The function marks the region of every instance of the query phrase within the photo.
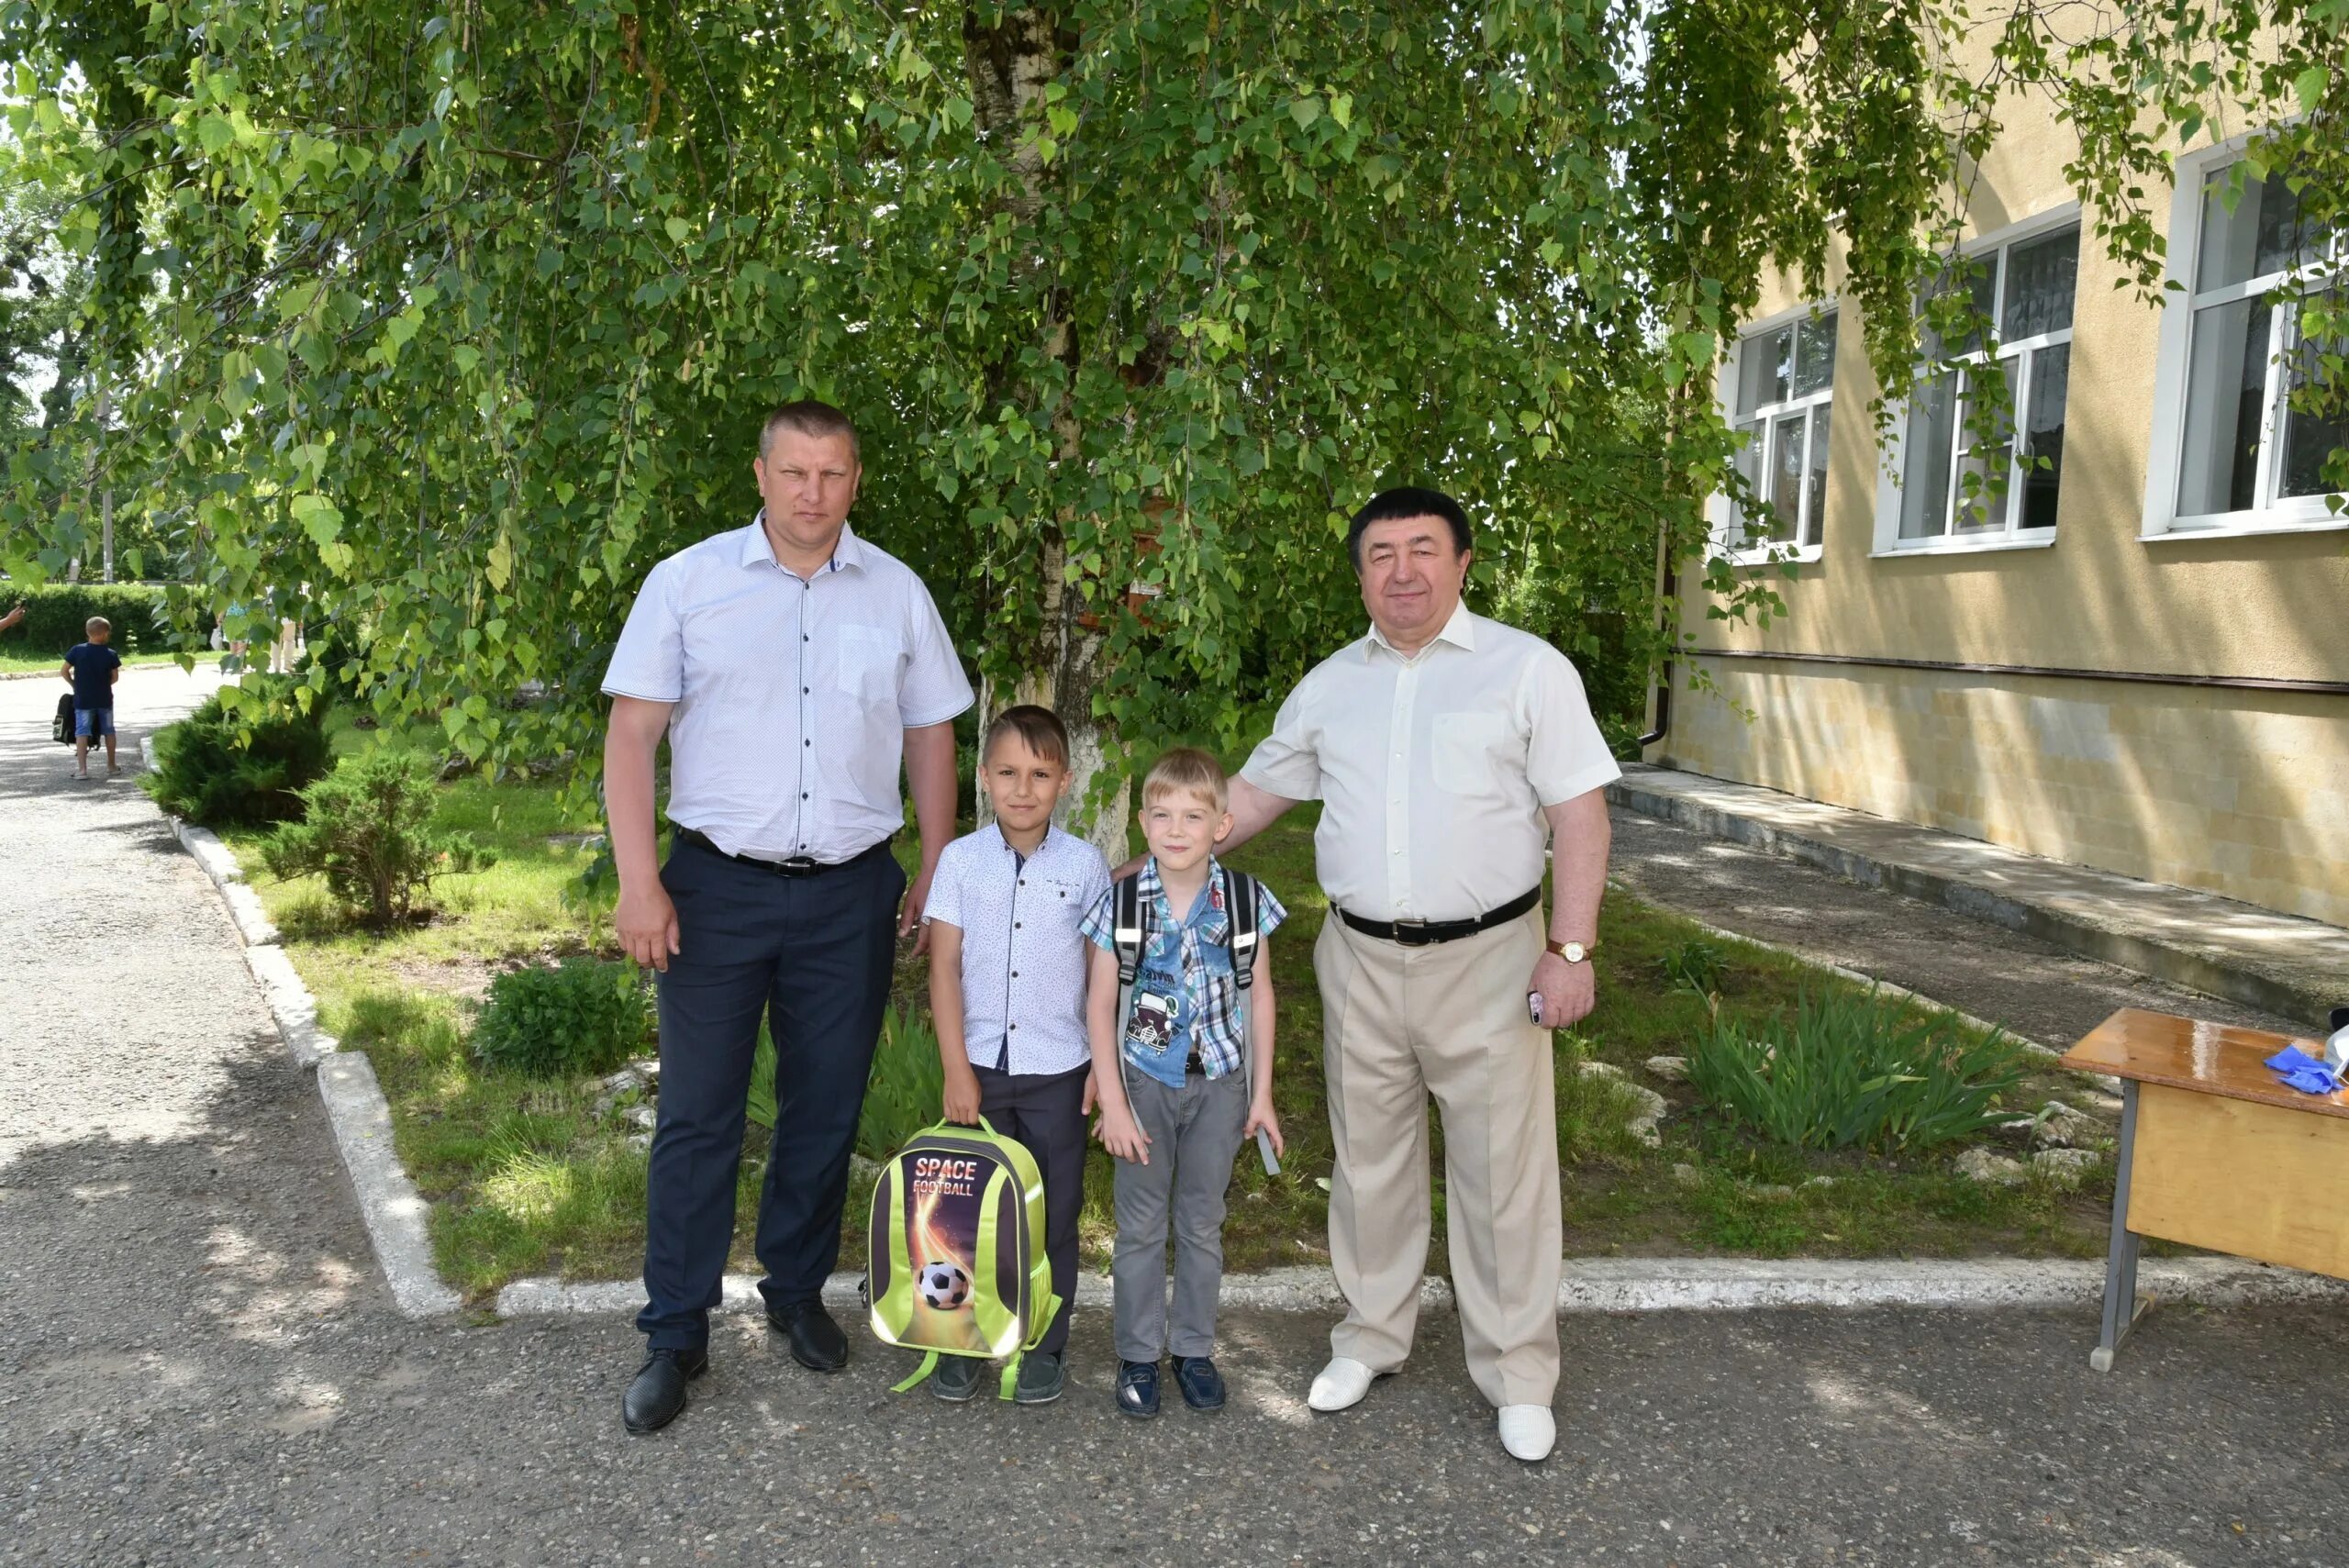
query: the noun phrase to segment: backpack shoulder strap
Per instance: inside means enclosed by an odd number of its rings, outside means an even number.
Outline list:
[[[1247,873],[1226,870],[1227,941],[1238,987],[1244,992],[1252,986],[1259,940],[1258,920],[1258,882]]]
[[[1139,891],[1139,873],[1114,883],[1112,934],[1121,987],[1134,984],[1146,937],[1146,912]]]

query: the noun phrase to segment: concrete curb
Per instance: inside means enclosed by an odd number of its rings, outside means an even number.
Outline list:
[[[644,1304],[644,1291],[637,1280],[570,1284],[544,1277],[519,1280],[500,1290],[495,1308],[502,1317],[591,1315],[605,1316],[631,1315]],[[1332,1275],[1327,1269],[1282,1267],[1253,1273],[1226,1275],[1219,1297],[1225,1308],[1282,1311],[1338,1310],[1344,1305]],[[724,1278],[720,1311],[758,1312],[763,1309],[754,1275],[730,1274]],[[822,1295],[829,1304],[862,1310],[861,1274],[842,1272],[829,1277]],[[1078,1279],[1077,1306],[1088,1309],[1108,1310],[1112,1301],[1110,1280],[1105,1274],[1085,1273]],[[1450,1309],[1453,1299],[1446,1281],[1430,1275],[1422,1283],[1421,1306],[1431,1310]]]
[[[246,882],[233,855],[212,831],[174,817],[170,818],[175,837],[205,870],[228,910],[242,940],[250,947],[275,944],[280,935],[255,893]]]
[[[2091,1261],[1993,1259],[1899,1261],[1567,1258],[1557,1303],[1560,1314],[1748,1310],[1800,1307],[2052,1307],[2093,1306],[2101,1299],[2105,1265]],[[2165,1302],[2217,1307],[2317,1301],[2349,1303],[2349,1282],[2229,1258],[2147,1259],[2140,1264],[2140,1289]],[[539,1277],[517,1282],[499,1292],[495,1307],[501,1317],[632,1315],[645,1301],[637,1281],[572,1284]],[[1286,1268],[1225,1278],[1219,1300],[1226,1309],[1341,1312],[1344,1305],[1333,1277],[1326,1269]],[[763,1308],[752,1275],[728,1275],[719,1311],[755,1313]],[[838,1307],[860,1308],[859,1275],[842,1273],[826,1282],[825,1299]],[[1079,1280],[1078,1306],[1097,1310],[1110,1307],[1109,1279],[1088,1273]],[[1431,1275],[1422,1283],[1422,1308],[1449,1311],[1454,1301],[1447,1282]]]
[[[1936,869],[1877,858],[1800,829],[1647,785],[1636,770],[1606,786],[1609,803],[1641,815],[1689,828],[1707,835],[1802,862],[1863,885],[1879,887],[2033,937],[2071,951],[2295,1019],[2322,1018],[2330,1002],[2294,981],[2227,962],[2223,957],[2092,921],[2063,908],[2021,898]]]
[[[299,1068],[312,1073],[340,1155],[351,1180],[369,1237],[396,1306],[407,1317],[429,1317],[458,1312],[463,1301],[436,1273],[427,1226],[429,1207],[397,1158],[387,1103],[364,1052],[346,1051],[318,1026],[317,1004],[277,940],[278,934],[232,853],[212,831],[169,816],[173,835],[203,869],[230,914],[240,939],[243,956],[290,1055]],[[150,772],[154,765],[152,738],[141,737],[141,753]]]
[[[357,1193],[364,1223],[397,1307],[410,1318],[454,1313],[462,1306],[462,1297],[440,1279],[434,1265],[427,1227],[429,1208],[397,1159],[387,1104],[364,1052],[337,1052],[316,1064],[316,1078],[340,1150]]]

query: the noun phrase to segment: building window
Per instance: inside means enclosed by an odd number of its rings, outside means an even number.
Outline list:
[[[1985,345],[1978,329],[1961,343],[1947,347],[1926,332],[1927,371],[1909,400],[1900,474],[1897,549],[2053,537],[2061,483],[2079,228],[2073,226],[2013,240],[1969,255],[1944,286],[1968,288],[1976,319],[1989,323],[1993,339]]]
[[[1734,462],[1758,504],[1752,506],[1732,505],[1720,541],[1726,551],[1754,557],[1814,550],[1820,545],[1829,458],[1832,379],[1837,339],[1837,317],[1831,309],[1748,335],[1739,343],[1731,426],[1742,439]]]
[[[2291,406],[2292,395],[2311,373],[2317,347],[2300,337],[2301,298],[2311,284],[2321,289],[2341,258],[2342,237],[2323,235],[2301,217],[2299,201],[2280,171],[2264,174],[2230,163],[2206,172],[2200,182],[2190,256],[2181,259],[2180,277],[2190,278],[2190,296],[2170,308],[2187,312],[2185,364],[2165,413],[2176,423],[2176,490],[2169,528],[2181,532],[2329,518],[2321,472],[2330,451],[2349,440],[2343,420],[2316,418]]]

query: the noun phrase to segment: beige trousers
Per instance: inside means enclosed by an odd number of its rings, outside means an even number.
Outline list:
[[[1449,1251],[1469,1373],[1493,1406],[1551,1403],[1561,1360],[1557,1314],[1563,1235],[1551,1036],[1530,1023],[1525,994],[1546,929],[1539,907],[1520,919],[1456,942],[1410,948],[1356,933],[1332,912],[1317,942],[1315,963],[1325,1010],[1325,1078],[1337,1157],[1330,1214],[1331,1263],[1349,1311],[1331,1337],[1333,1352],[1385,1373],[1400,1367],[1411,1347],[1431,1226],[1426,1100],[1433,1095],[1444,1129]]]

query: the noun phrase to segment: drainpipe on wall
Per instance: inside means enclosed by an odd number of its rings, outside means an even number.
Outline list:
[[[1637,738],[1636,745],[1641,752],[1663,740],[1669,728],[1671,712],[1673,663],[1667,657],[1660,665],[1658,680],[1654,692],[1653,728]],[[1669,528],[1660,528],[1658,549],[1660,583],[1659,617],[1669,617],[1668,605],[1676,597],[1676,577],[1669,553]]]

